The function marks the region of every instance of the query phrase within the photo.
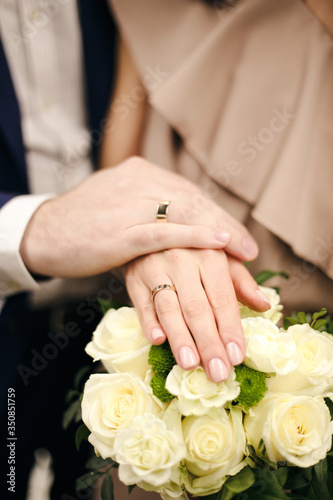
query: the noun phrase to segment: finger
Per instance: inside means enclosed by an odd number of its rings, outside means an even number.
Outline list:
[[[243,263],[231,257],[228,258],[230,273],[238,301],[254,310],[261,312],[268,310],[271,306],[269,299],[266,296],[259,288],[256,282],[244,265]]]
[[[230,371],[230,363],[226,352],[218,331],[213,312],[201,283],[199,268],[194,269],[190,264],[186,265],[186,260],[182,262],[181,271],[177,273],[176,284],[180,303],[186,323],[192,334],[204,368],[210,379],[215,382],[220,382],[228,378]],[[180,337],[177,342],[181,343]]]
[[[203,257],[201,268],[201,275],[204,288],[215,317],[220,337],[225,347],[229,360],[232,365],[238,365],[244,360],[245,354],[245,347],[244,336],[241,324],[238,303],[233,284],[230,276],[227,258],[223,252],[214,252],[208,250],[202,253]]]
[[[183,196],[183,201],[172,201],[169,206],[168,211],[168,221],[172,223],[185,224],[197,224],[218,227],[223,231],[231,233],[232,238],[225,248],[229,253],[242,260],[251,261],[257,257],[259,252],[258,246],[255,240],[245,227],[227,212],[210,200],[203,194],[199,193],[190,197],[188,202],[185,201]]]
[[[221,209],[223,216],[220,215],[220,220],[222,219],[221,225],[224,229],[226,231],[231,233],[232,237],[229,243],[225,246],[225,251],[237,258],[244,261],[251,261],[257,258],[259,251],[258,245],[255,239],[243,225],[236,220],[228,213]]]
[[[151,299],[151,290],[155,289],[156,284],[173,284],[172,279],[160,269],[166,265],[164,254],[153,254],[135,260],[127,266],[127,273],[126,280],[128,291],[134,305],[138,311],[139,319],[145,335],[152,343],[159,344],[165,340],[165,336],[167,337],[177,362],[182,368],[187,369],[193,368],[199,364],[200,358],[195,346],[193,339],[186,325],[180,309],[177,294],[171,290],[160,290],[154,297],[154,303]],[[164,337],[160,339],[154,337],[159,336],[159,330],[163,331]]]
[[[140,278],[128,274],[126,278],[126,284],[129,295],[133,304],[137,311],[140,323],[143,333],[149,342],[156,345],[159,345],[166,341],[166,335],[157,317],[155,308],[152,302],[150,289],[143,283]]]
[[[157,317],[154,305],[151,300],[151,293],[149,289],[138,271],[143,264],[142,259],[136,259],[128,264],[126,267],[126,286],[128,294],[138,314],[140,323],[143,333],[147,340],[153,344],[159,345],[166,341],[166,335]]]
[[[162,326],[168,338],[169,343],[178,365],[186,370],[195,368],[200,363],[200,357],[198,353],[194,342],[190,332],[184,320],[180,307],[177,293],[171,290],[161,290],[155,295],[154,300],[157,315]],[[172,283],[172,281],[167,275],[159,283]]]
[[[138,256],[171,248],[209,248],[220,249],[230,242],[231,234],[223,231],[203,226],[192,226],[168,223],[164,224],[153,223],[153,224],[138,225],[127,229],[125,234],[126,244],[125,256],[132,260]]]

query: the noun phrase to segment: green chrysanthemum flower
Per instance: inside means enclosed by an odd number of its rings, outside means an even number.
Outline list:
[[[244,407],[245,411],[248,411],[252,406],[256,406],[263,398],[267,390],[266,381],[266,377],[264,373],[257,371],[242,364],[235,367],[236,377],[236,381],[240,382],[240,393],[238,397],[235,402]]]
[[[176,361],[171,350],[169,343],[167,341],[161,345],[152,345],[149,352],[148,363],[152,366],[152,370],[157,373],[164,374],[166,379],[167,374],[171,371],[172,367],[176,364]]]
[[[166,379],[165,375],[159,373],[155,373],[150,383],[154,395],[161,401],[165,403],[167,403],[171,401],[175,396],[170,393],[165,387],[165,383]]]

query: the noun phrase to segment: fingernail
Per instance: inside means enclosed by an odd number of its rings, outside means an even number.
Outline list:
[[[230,362],[231,360],[232,365],[238,365],[243,362],[243,358],[242,353],[238,345],[234,342],[229,342],[226,347],[227,352]]]
[[[229,374],[229,372],[226,366],[222,360],[218,358],[214,358],[210,360],[209,365],[209,369],[211,377],[212,380],[217,383],[227,379]]]
[[[253,239],[254,238],[248,237],[244,237],[242,245],[243,245],[243,249],[246,253],[249,258],[255,258],[257,255],[259,250],[257,245]]]
[[[180,348],[179,352],[179,356],[181,363],[182,367],[185,369],[189,369],[194,367],[197,363],[197,361],[192,349],[188,346],[184,346]]]
[[[260,297],[262,299],[268,304],[271,309],[271,303],[267,296],[260,290],[258,290],[260,289],[256,290],[256,292]]]
[[[225,244],[229,243],[229,242],[231,239],[231,234],[228,232],[224,232],[220,230],[216,230],[215,232],[214,230],[214,238],[218,241]]]
[[[151,333],[151,337],[154,341],[163,339],[165,338],[165,334],[164,333],[161,329],[157,328],[154,328]]]

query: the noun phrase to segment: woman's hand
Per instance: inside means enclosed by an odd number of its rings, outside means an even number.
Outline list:
[[[45,202],[37,209],[29,223],[22,240],[21,255],[26,266],[31,272],[59,277],[82,277],[97,274],[131,261],[139,256],[164,249],[192,247],[199,248],[222,248],[226,246],[229,252],[245,260],[255,259],[258,250],[256,244],[245,228],[203,194],[199,188],[182,177],[152,164],[140,157],[133,157],[117,166],[104,169],[94,174],[72,191]],[[158,201],[170,201],[167,224],[156,224],[156,213]]]
[[[192,369],[201,362],[211,380],[217,382],[224,380],[228,377],[232,365],[241,364],[246,353],[237,300],[254,309],[265,312],[270,306],[269,301],[258,288],[256,283],[242,263],[220,250],[172,249],[139,258],[127,265],[126,279],[128,292],[137,311],[145,335],[153,344],[161,344],[168,338],[170,344],[178,365],[185,369]],[[151,298],[151,291],[160,284],[173,284],[176,288],[176,293],[172,290],[162,290],[156,293],[153,302]]]

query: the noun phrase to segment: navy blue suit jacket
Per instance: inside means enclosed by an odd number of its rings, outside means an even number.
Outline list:
[[[107,5],[106,0],[82,0],[78,2],[80,13],[85,60],[86,80],[86,97],[91,129],[100,129],[100,122],[105,115],[110,93],[114,72],[115,28]],[[4,51],[0,39],[0,174],[0,208],[12,197],[18,194],[28,194],[28,189],[25,156],[20,119],[20,112]],[[96,149],[92,152],[96,157]]]
[[[100,130],[100,124],[107,111],[114,77],[116,34],[116,29],[110,14],[106,0],[79,0],[79,5],[85,63],[85,78],[86,102],[91,130]],[[2,44],[0,38],[0,208],[15,195],[29,193],[25,152],[22,137],[19,106]],[[3,391],[10,383],[25,347],[25,341],[29,336],[31,326],[27,320],[27,294],[19,294],[8,299],[4,309],[0,315],[1,370],[0,396],[3,403]],[[97,149],[93,147],[92,154],[95,161],[97,156]]]

